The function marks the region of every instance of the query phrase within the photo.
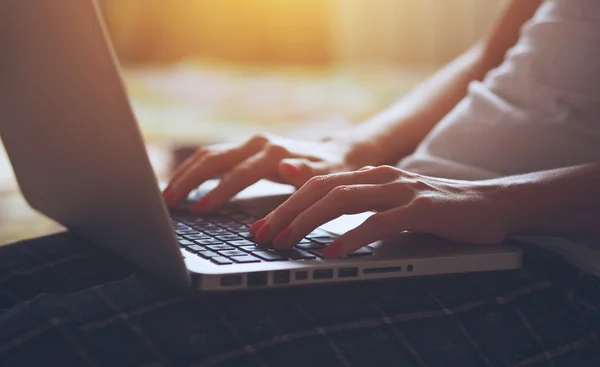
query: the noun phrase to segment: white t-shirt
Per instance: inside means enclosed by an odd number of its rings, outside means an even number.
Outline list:
[[[432,176],[461,179],[484,179],[550,169],[600,161],[600,0],[546,0],[540,7],[533,18],[522,27],[520,40],[507,54],[503,63],[488,73],[483,82],[471,82],[468,94],[429,134],[414,153],[399,163],[400,168]],[[564,255],[566,259],[600,276],[600,239],[587,241],[552,238],[528,238],[528,240]]]

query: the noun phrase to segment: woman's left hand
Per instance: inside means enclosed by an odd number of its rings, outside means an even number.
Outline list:
[[[490,244],[502,242],[510,231],[506,205],[495,199],[502,188],[485,181],[464,181],[435,178],[411,173],[389,166],[369,167],[353,172],[331,174],[312,178],[285,202],[264,218],[256,222],[250,229],[258,243],[273,243],[277,248],[292,248],[297,242],[319,226],[344,214],[353,214],[369,211],[377,212],[359,226],[343,235],[323,250],[324,257],[341,257],[371,243],[404,231],[434,234],[447,239],[474,244]]]

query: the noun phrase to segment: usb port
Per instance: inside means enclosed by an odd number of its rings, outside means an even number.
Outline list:
[[[333,269],[319,269],[313,271],[313,279],[329,279],[333,278]]]
[[[255,272],[253,273],[248,273],[247,277],[248,281],[247,285],[250,287],[266,286],[267,285],[268,277],[268,273],[266,272]]]
[[[297,271],[296,270],[295,275],[296,280],[307,280],[308,278],[308,272],[306,271]]]
[[[273,274],[273,283],[276,284],[286,284],[290,282],[290,272],[287,270],[281,270],[279,271],[275,271]]]
[[[349,268],[342,268],[338,269],[338,276],[339,278],[356,277],[358,276],[358,268],[356,267],[351,267]]]
[[[240,275],[228,275],[226,276],[222,276],[220,279],[220,285],[225,287],[241,285],[242,283],[242,276]]]

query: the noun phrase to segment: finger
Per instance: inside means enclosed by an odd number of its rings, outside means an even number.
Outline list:
[[[353,185],[385,183],[397,178],[397,173],[390,170],[379,167],[370,170],[330,174],[325,176],[317,176],[311,179],[274,211],[269,220],[261,229],[257,234],[256,240],[260,242],[263,241],[267,242],[273,239],[275,235],[290,225],[293,219],[322,198],[334,188],[343,185]]]
[[[277,161],[274,157],[269,156],[263,153],[259,153],[234,167],[220,182],[217,187],[212,190],[194,205],[193,210],[198,213],[210,212],[246,188],[268,175],[269,172],[275,169]]]
[[[173,182],[177,181],[179,177],[183,174],[193,165],[206,154],[206,151],[197,150],[196,152],[189,157],[176,169],[167,186],[163,191],[163,198],[168,207],[172,207],[176,205],[173,195]]]
[[[280,233],[273,241],[275,246],[281,248],[291,248],[314,229],[344,214],[354,214],[369,211],[381,212],[407,203],[410,199],[409,195],[403,195],[392,185],[352,185],[350,186],[338,186],[316,203],[308,208],[296,217],[287,228]]]
[[[244,144],[244,145],[217,153],[212,153],[206,154],[200,159],[193,163],[175,180],[170,183],[169,201],[171,205],[175,205],[185,199],[189,193],[207,180],[228,171],[243,160],[256,154],[262,149],[263,145],[257,144],[253,139]]]
[[[324,162],[313,162],[309,160],[301,158],[288,158],[282,160],[279,164],[279,173],[282,179],[287,183],[299,188],[311,178],[318,175],[323,175],[331,173],[330,165]]]
[[[179,177],[191,167],[195,163],[206,155],[209,151],[202,149],[197,149],[194,153],[184,160],[184,162],[177,167],[171,176],[169,180],[169,184],[164,191],[165,195],[168,192],[172,182],[177,181]]]
[[[231,149],[235,146],[230,143],[220,144],[212,145],[206,148],[199,148],[178,167],[171,176],[170,182],[176,181],[191,165],[199,160],[207,154],[211,152],[216,153]]]
[[[381,240],[401,232],[412,229],[412,216],[410,207],[400,207],[388,211],[375,214],[370,217],[359,226],[347,232],[321,250],[325,258],[337,258],[342,257],[355,251],[376,241]]]

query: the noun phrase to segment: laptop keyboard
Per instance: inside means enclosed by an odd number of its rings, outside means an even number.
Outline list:
[[[219,265],[226,265],[281,261],[301,261],[312,260],[323,257],[321,252],[324,247],[336,239],[322,230],[317,229],[301,240],[292,250],[279,250],[270,245],[257,244],[247,229],[258,219],[252,215],[236,211],[223,210],[216,214],[201,217],[195,216],[183,216],[173,215],[172,224],[180,246],[185,250]],[[371,250],[365,247],[347,256],[350,257],[373,255]]]

